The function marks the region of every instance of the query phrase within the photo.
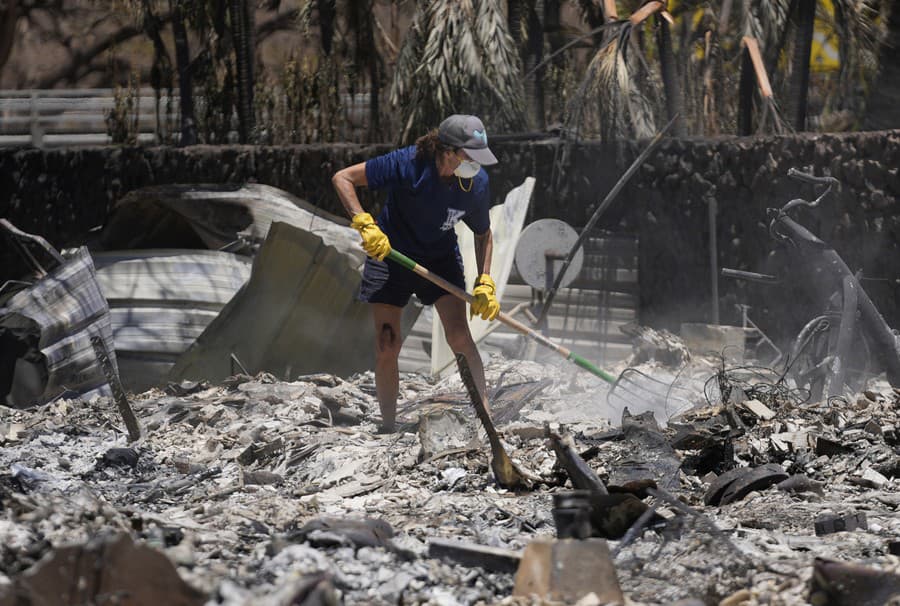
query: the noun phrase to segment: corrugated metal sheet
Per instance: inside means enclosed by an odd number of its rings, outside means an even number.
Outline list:
[[[100,290],[94,266],[88,250],[82,247],[31,287],[12,295],[0,309],[0,316],[17,313],[35,321],[40,328],[39,349],[46,363],[47,381],[43,392],[33,401],[18,401],[9,403],[20,406],[44,403],[65,392],[89,398],[95,395],[110,396],[111,392],[98,362],[90,341],[91,336],[100,336],[109,352],[113,352],[113,335],[108,305]],[[110,361],[116,366],[115,354],[110,353]]]
[[[268,185],[174,184],[144,188],[130,192],[118,202],[103,232],[102,242],[108,247],[129,250],[97,254],[104,290],[112,305],[116,344],[122,364],[123,381],[129,389],[138,390],[165,383],[176,360],[191,346],[251,275],[251,259],[214,249],[226,248],[252,255],[264,241],[274,222],[283,222],[310,233],[327,246],[361,264],[364,257],[355,231],[348,227],[348,221],[325,212],[286,192]],[[238,371],[227,354],[229,374]],[[292,301],[297,293],[287,293],[288,301]],[[258,318],[247,317],[249,327]],[[204,246],[215,250],[195,250]]]
[[[177,359],[196,339],[250,277],[251,263],[249,258],[225,252],[189,250],[140,250],[95,253],[99,284],[111,308],[112,329],[122,382],[126,389],[140,391],[165,383],[169,371]]]

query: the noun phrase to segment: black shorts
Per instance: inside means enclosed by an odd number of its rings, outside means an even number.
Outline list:
[[[433,305],[436,300],[448,293],[443,289],[393,261],[378,261],[370,257],[366,259],[360,289],[359,300],[370,303],[380,303],[403,307],[408,303],[410,296],[414,293],[423,305]],[[430,260],[422,266],[462,289],[465,289],[465,283],[462,260],[457,248],[454,252],[436,260]]]

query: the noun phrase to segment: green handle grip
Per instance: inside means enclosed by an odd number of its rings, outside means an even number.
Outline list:
[[[416,262],[396,250],[392,248],[388,254],[387,259],[393,260],[393,261],[410,270],[414,271],[417,264]]]
[[[605,381],[611,384],[615,382],[616,378],[611,375],[576,353],[570,352],[567,359]]]

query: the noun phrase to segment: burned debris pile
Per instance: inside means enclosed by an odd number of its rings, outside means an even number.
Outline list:
[[[748,328],[690,325],[681,335],[630,324],[621,330],[633,339],[633,355],[608,372],[527,326],[521,332],[574,364],[496,353],[485,364],[489,393],[481,394],[464,357],[457,358],[459,375],[402,375],[396,433],[383,433],[367,344],[374,331],[367,308],[352,296],[363,255],[353,230],[267,188],[197,192],[189,186],[137,192],[119,205],[107,245],[180,246],[193,242],[226,250],[56,251],[40,239],[0,223],[24,269],[13,269],[0,293],[0,604],[196,604],[244,606],[359,604],[570,604],[874,606],[900,600],[900,404],[897,341],[853,275],[830,254],[843,295],[840,314],[830,309],[805,325],[790,350],[764,366],[730,350]],[[497,248],[508,270],[534,180],[511,192],[517,210]],[[200,284],[193,300],[173,285],[176,274]],[[151,228],[134,242],[126,232],[146,215]],[[787,205],[772,221],[790,228]],[[858,360],[852,343],[861,343],[872,354]],[[403,333],[415,322],[416,310],[403,320]]]
[[[493,411],[506,452],[535,480],[531,490],[516,492],[499,487],[492,474],[490,450],[459,377],[433,382],[411,375],[403,378],[399,433],[378,435],[373,377],[368,372],[347,380],[322,373],[285,382],[267,374],[231,376],[219,385],[188,381],[145,392],[130,400],[144,434],[132,444],[114,403],[108,398],[60,399],[30,410],[4,409],[0,419],[1,603],[36,603],[49,587],[60,593],[86,570],[53,564],[76,549],[81,566],[99,566],[114,553],[121,566],[174,566],[162,598],[158,586],[121,581],[119,564],[79,591],[84,603],[104,592],[127,592],[138,603],[284,604],[397,603],[464,604],[594,603],[669,604],[803,604],[880,604],[900,589],[897,560],[900,393],[876,380],[861,394],[818,402],[803,401],[748,372],[696,356],[685,376],[711,376],[705,395],[699,380],[694,409],[660,423],[651,411],[606,422],[605,383],[572,368],[496,358],[487,367]],[[547,422],[547,412],[568,408],[568,423]],[[155,564],[154,552],[168,556]]]

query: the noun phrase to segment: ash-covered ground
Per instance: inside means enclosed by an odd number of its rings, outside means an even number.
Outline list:
[[[62,546],[120,531],[165,554],[206,603],[231,605],[310,603],[290,598],[307,579],[327,579],[344,604],[538,604],[538,599],[512,598],[514,575],[428,557],[428,539],[446,538],[519,551],[535,538],[555,536],[552,494],[573,488],[548,442],[547,431],[567,436],[603,481],[612,484],[651,476],[671,499],[646,498],[670,524],[670,531],[647,531],[609,545],[628,604],[668,604],[691,597],[703,604],[806,604],[815,557],[832,558],[897,573],[900,563],[888,546],[900,537],[900,393],[876,380],[861,394],[812,403],[762,369],[732,369],[715,360],[696,359],[680,373],[645,363],[643,371],[677,384],[694,406],[658,430],[665,440],[642,440],[618,428],[623,412],[607,404],[608,385],[572,366],[493,358],[487,366],[494,416],[515,461],[540,479],[531,491],[516,494],[498,487],[490,472],[490,449],[457,376],[434,383],[417,376],[402,377],[399,433],[377,434],[378,410],[371,373],[347,381],[323,374],[285,383],[270,376],[234,377],[223,385],[185,384],[135,395],[131,402],[145,432],[141,440],[130,445],[113,402],[64,400],[26,411],[0,408],[0,596],[13,594],[16,583]],[[792,482],[744,491],[727,504],[705,505],[716,477],[735,467],[756,467],[778,463]],[[831,515],[865,516],[865,528],[816,536],[814,523]],[[320,525],[364,518],[380,519],[392,527],[360,526],[354,534]]]

